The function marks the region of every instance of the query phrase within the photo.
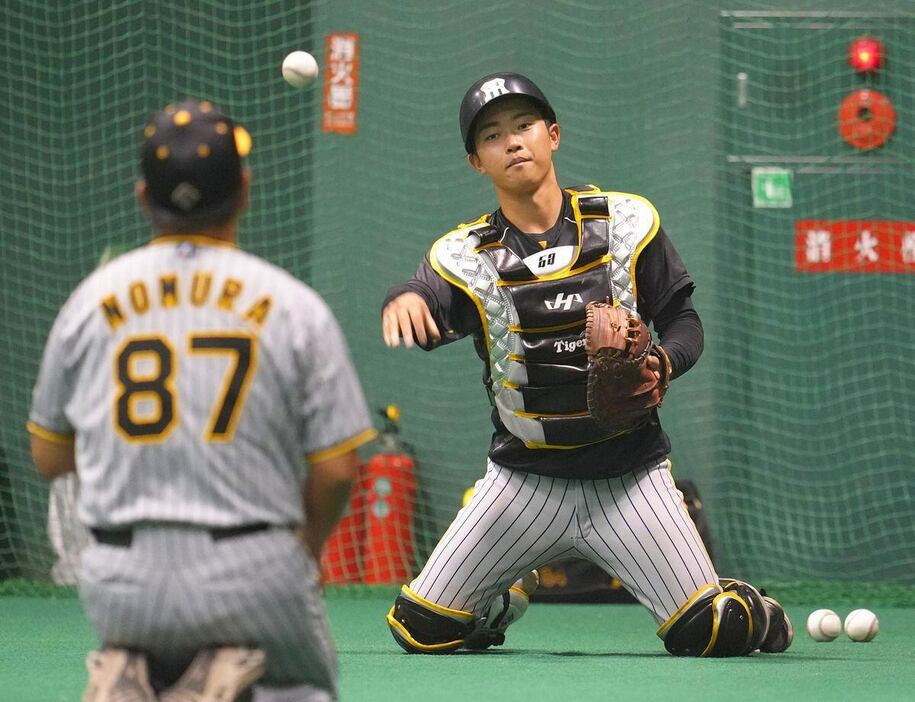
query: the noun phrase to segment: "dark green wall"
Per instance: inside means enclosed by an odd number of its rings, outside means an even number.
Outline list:
[[[551,98],[563,130],[557,168],[562,184],[593,182],[609,189],[638,193],[652,200],[698,286],[694,299],[706,327],[706,350],[698,365],[673,386],[661,414],[674,443],[674,473],[695,479],[705,498],[723,569],[738,575],[778,573],[784,559],[798,578],[838,573],[849,549],[882,548],[859,572],[897,573],[874,568],[884,562],[911,563],[911,550],[883,548],[911,539],[912,447],[903,427],[913,414],[906,400],[843,391],[843,401],[863,403],[870,414],[896,411],[902,423],[866,425],[893,452],[862,452],[865,477],[845,486],[846,501],[827,500],[792,479],[818,456],[798,450],[797,420],[754,406],[754,390],[794,397],[806,413],[831,396],[829,378],[844,371],[847,355],[836,352],[814,378],[780,346],[754,355],[755,320],[772,316],[760,292],[794,275],[785,261],[770,282],[754,282],[769,270],[754,263],[759,253],[789,255],[784,233],[796,214],[915,218],[907,196],[912,175],[911,109],[900,115],[900,134],[888,148],[901,162],[886,180],[845,179],[842,185],[799,176],[796,198],[820,208],[761,215],[749,209],[747,169],[729,166],[726,157],[744,141],[778,150],[807,147],[803,129],[787,147],[778,138],[811,117],[781,110],[746,125],[729,107],[732,68],[744,58],[759,62],[770,90],[805,75],[809,91],[832,89],[850,79],[840,56],[809,51],[793,37],[745,46],[722,28],[720,10],[779,10],[773,3],[586,1],[421,2],[414,0],[228,3],[188,11],[183,3],[126,2],[102,11],[90,2],[70,2],[60,9],[14,0],[0,33],[0,147],[6,177],[0,180],[0,320],[0,445],[10,462],[11,488],[0,487],[0,498],[14,507],[27,545],[11,559],[42,572],[44,488],[30,472],[23,426],[41,345],[58,307],[107,246],[135,245],[147,235],[131,197],[142,123],[152,111],[187,94],[210,97],[247,126],[254,136],[252,210],[243,223],[243,244],[306,279],[328,300],[342,322],[372,405],[400,404],[404,435],[418,450],[420,486],[429,502],[420,515],[419,551],[426,554],[458,505],[463,490],[481,475],[490,428],[478,363],[468,341],[431,353],[385,349],[379,334],[379,306],[387,287],[410,276],[432,240],[457,224],[496,207],[490,187],[465,162],[457,125],[457,107],[466,86],[489,71],[512,70],[529,74]],[[298,93],[281,82],[278,65],[291,49],[310,49],[323,66],[323,40],[329,31],[355,31],[361,35],[359,131],[353,137],[320,132],[320,86]],[[892,304],[868,309],[891,320],[899,350],[911,347],[910,283],[898,276],[876,280],[800,281],[797,288],[806,299],[779,298],[784,317],[817,296],[862,298],[875,286]],[[891,503],[894,525],[878,524],[867,538],[850,531],[815,569],[795,547],[827,543],[817,520],[828,518],[835,534],[882,503],[865,485],[889,479],[901,500]],[[894,44],[886,89],[910,108],[915,89],[910,48]],[[884,384],[891,366],[901,388],[913,388],[913,369],[888,353],[869,376]],[[839,154],[825,96],[815,139]],[[792,2],[793,11],[859,10],[858,2]],[[816,329],[825,344],[854,345],[855,336],[829,337],[830,328]],[[882,12],[913,12],[912,2],[881,2]],[[794,435],[794,449],[769,452],[783,432]],[[822,384],[818,394],[791,395],[806,379]],[[784,363],[791,386],[769,382],[777,364]],[[854,325],[856,317],[837,311],[832,325]],[[800,72],[790,56],[819,57]],[[823,361],[815,343],[804,347],[804,357]],[[847,208],[849,195],[865,205]]]

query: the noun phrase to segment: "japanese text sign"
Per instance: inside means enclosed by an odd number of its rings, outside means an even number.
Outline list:
[[[359,37],[358,33],[332,32],[327,35],[326,41],[323,104],[323,131],[345,134],[354,134],[357,129],[357,111],[359,87]]]
[[[915,222],[884,220],[797,220],[795,224],[795,261],[797,270],[806,272],[915,273]]]

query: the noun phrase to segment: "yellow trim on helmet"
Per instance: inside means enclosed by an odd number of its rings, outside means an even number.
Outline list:
[[[29,420],[26,424],[26,428],[28,432],[36,437],[53,443],[62,444],[69,444],[73,443],[75,439],[75,435],[56,432],[43,427]]]

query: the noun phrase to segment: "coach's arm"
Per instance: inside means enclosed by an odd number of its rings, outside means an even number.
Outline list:
[[[42,477],[48,480],[52,480],[69,472],[75,472],[76,468],[74,441],[51,440],[31,433],[31,452],[35,466]]]
[[[303,541],[316,560],[320,560],[322,550],[329,536],[349,502],[350,492],[361,462],[356,450],[350,450],[338,455],[331,455],[325,458],[308,458],[308,472],[304,488],[304,505],[306,520],[302,534]]]

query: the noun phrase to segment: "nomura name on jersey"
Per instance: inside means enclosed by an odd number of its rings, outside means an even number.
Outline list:
[[[241,320],[259,328],[265,323],[272,306],[272,298],[265,294],[246,307],[236,307],[237,299],[244,291],[244,281],[228,276],[220,287],[213,284],[213,274],[206,271],[195,271],[188,281],[177,274],[162,274],[153,283],[143,280],[133,280],[122,294],[113,293],[100,300],[100,309],[113,332],[126,322],[129,314],[144,315],[155,305],[162,309],[173,309],[185,304],[201,307],[209,304],[222,311],[236,313]]]

